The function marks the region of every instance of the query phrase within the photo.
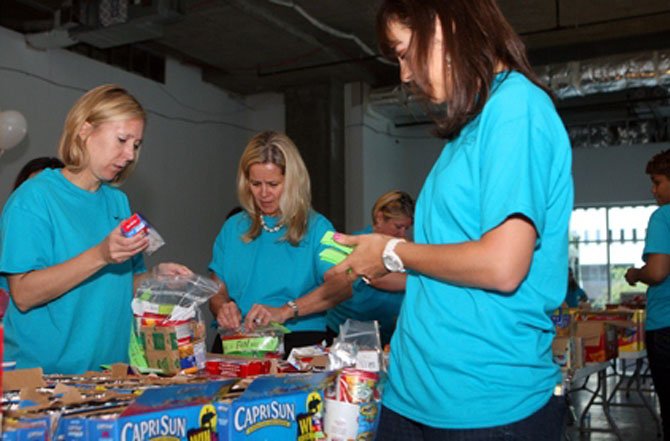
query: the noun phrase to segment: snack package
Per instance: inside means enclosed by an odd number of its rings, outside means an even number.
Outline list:
[[[152,254],[166,243],[161,236],[141,214],[136,213],[121,223],[121,231],[124,237],[132,237],[140,233],[145,234],[149,240],[149,245],[144,252],[148,255]]]
[[[254,331],[246,331],[243,326],[236,329],[219,329],[219,334],[222,341],[223,355],[231,355],[262,358],[268,357],[273,358],[281,358],[284,353],[284,334],[291,332],[285,327],[277,323],[270,323],[269,325],[256,328]]]
[[[344,260],[353,250],[353,247],[340,244],[335,241],[333,237],[335,233],[334,231],[327,231],[319,242],[329,248],[326,248],[320,252],[319,256],[321,260],[337,265]]]
[[[135,321],[136,341],[131,347],[131,364],[140,367],[147,365],[151,368],[161,369],[165,374],[192,373],[205,368],[205,326],[201,317],[200,306],[219,291],[220,285],[208,278],[194,274],[190,276],[175,276],[157,275],[142,282],[138,288],[132,306]],[[142,358],[142,351],[144,356],[144,364]]]

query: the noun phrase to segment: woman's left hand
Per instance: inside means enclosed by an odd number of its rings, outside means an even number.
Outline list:
[[[153,272],[155,275],[172,276],[190,276],[194,273],[187,267],[181,264],[169,262],[165,263],[161,263],[157,265],[153,268]]]
[[[350,273],[349,278],[354,279],[360,276],[370,281],[389,273],[383,265],[382,256],[385,247],[387,243],[392,237],[380,234],[354,235],[345,235],[338,232],[334,237],[335,242],[345,245],[354,247],[353,251],[344,261],[332,268],[326,273],[325,278],[328,278],[334,275],[344,273]]]
[[[246,330],[253,331],[256,327],[265,326],[272,322],[276,322],[281,324],[288,320],[288,318],[285,307],[279,307],[277,308],[255,303],[245,317],[244,326]]]

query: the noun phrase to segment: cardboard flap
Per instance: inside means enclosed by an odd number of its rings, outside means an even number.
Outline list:
[[[7,371],[3,373],[2,386],[4,391],[13,391],[20,390],[23,388],[34,388],[45,387],[46,384],[43,378],[43,370],[40,368],[34,368],[30,369],[22,369],[11,371]]]

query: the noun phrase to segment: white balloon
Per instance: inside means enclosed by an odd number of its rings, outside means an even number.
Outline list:
[[[0,150],[8,150],[20,143],[27,133],[27,123],[25,117],[18,111],[9,110],[7,111],[0,112]]]

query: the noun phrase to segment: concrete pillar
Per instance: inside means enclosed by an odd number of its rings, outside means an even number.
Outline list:
[[[328,218],[340,232],[345,230],[345,209],[344,106],[344,88],[342,83],[336,82],[291,87],[285,90],[286,133],[293,139],[301,153],[310,174],[312,189],[312,200],[314,208]]]

